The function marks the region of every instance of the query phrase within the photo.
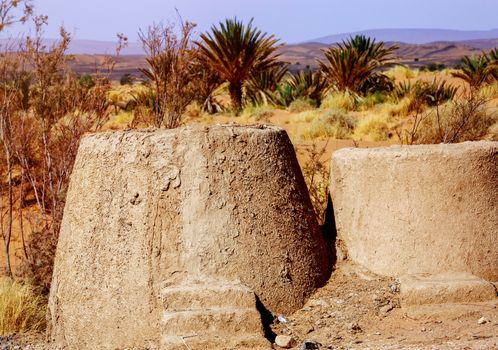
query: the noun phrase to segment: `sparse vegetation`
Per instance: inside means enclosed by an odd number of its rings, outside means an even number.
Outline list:
[[[318,147],[313,143],[310,148],[305,150],[308,159],[302,166],[303,175],[309,191],[311,201],[317,217],[320,224],[323,224],[324,220],[324,214],[327,206],[328,198],[328,184],[330,173],[328,163],[324,159],[326,153],[328,142],[322,147]]]
[[[189,22],[181,22],[181,34],[177,36],[173,25],[152,25],[145,31],[140,31],[140,40],[147,55],[148,68],[139,70],[149,81],[150,94],[148,99],[137,99],[136,102],[145,110],[141,115],[143,121],[147,121],[147,116],[152,116],[153,125],[157,127],[175,128],[181,124],[182,115],[188,105],[195,100],[195,88],[194,84],[197,53],[191,46],[191,36],[195,25]]]
[[[331,138],[336,139],[346,139],[351,137],[357,123],[356,119],[346,113],[339,110],[335,111],[332,110],[322,113],[319,117],[314,119],[310,124],[309,128],[304,130],[302,136],[305,139],[313,140],[322,139],[327,139]]]
[[[141,71],[146,81],[142,84],[130,75],[117,76],[114,82],[109,79],[116,60],[110,57],[92,74],[77,75],[69,69],[67,51],[71,39],[68,33],[61,29],[59,42],[51,46],[44,45],[41,28],[46,25],[47,17],[36,17],[35,35],[14,50],[4,47],[0,55],[0,174],[3,179],[0,190],[0,230],[2,234],[7,280],[0,285],[0,308],[4,308],[2,323],[2,334],[43,329],[43,322],[36,318],[45,302],[36,295],[47,292],[52,274],[52,266],[69,180],[80,139],[84,133],[108,129],[151,127],[175,128],[186,123],[226,123],[234,120],[241,123],[276,123],[286,128],[297,145],[306,149],[302,167],[316,214],[321,220],[327,201],[328,168],[324,160],[329,139],[351,139],[358,141],[387,141],[408,144],[451,142],[498,138],[498,119],[496,115],[498,49],[472,58],[466,56],[458,70],[443,70],[444,66],[433,64],[416,71],[396,64],[396,46],[386,47],[384,43],[359,36],[327,49],[318,70],[306,69],[290,74],[288,64],[279,60],[279,42],[274,36],[261,32],[251,22],[245,24],[236,19],[228,19],[201,36],[198,42],[192,42],[194,24],[180,21],[180,27],[155,25],[140,33],[141,41],[147,52],[148,67]],[[29,18],[32,10],[29,1],[12,2],[0,0],[0,31],[9,25]],[[14,268],[11,263],[13,238],[19,238],[22,263]],[[13,282],[15,274],[30,278],[37,288]],[[25,300],[18,310],[11,303],[17,298]]]
[[[41,332],[45,329],[46,321],[46,300],[28,283],[21,283],[15,282],[10,279],[2,278],[0,281],[0,336],[4,336],[16,333]]]

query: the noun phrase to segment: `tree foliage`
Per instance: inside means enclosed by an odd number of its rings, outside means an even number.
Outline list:
[[[476,57],[465,56],[462,60],[459,71],[451,73],[454,77],[462,79],[469,84],[471,88],[478,88],[485,84],[490,83],[498,78],[498,50],[496,49],[487,54],[483,53]]]
[[[218,26],[213,26],[210,32],[201,35],[201,40],[197,44],[200,50],[201,58],[206,64],[219,74],[221,78],[229,84],[229,91],[233,107],[238,114],[241,111],[243,98],[243,88],[250,78],[277,65],[279,54],[276,52],[279,47],[278,40],[274,36],[264,33],[255,27],[252,20],[247,25],[236,19],[228,19],[224,22],[220,22]]]
[[[389,78],[380,72],[380,70],[395,64],[394,52],[398,47],[396,46],[386,47],[383,42],[377,42],[373,39],[359,35],[323,51],[325,56],[325,61],[318,61],[320,68],[331,87],[339,91],[348,91],[359,94],[368,92],[388,86]]]

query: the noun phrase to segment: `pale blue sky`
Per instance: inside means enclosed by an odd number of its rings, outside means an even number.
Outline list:
[[[264,30],[275,34],[285,42],[294,43],[332,34],[368,29],[385,28],[440,28],[470,30],[486,30],[498,27],[498,0],[306,0],[302,1],[290,0],[35,0],[36,12],[49,15],[50,25],[46,32],[46,37],[56,37],[58,25],[63,25],[79,39],[114,40],[116,32],[123,32],[134,42],[138,28],[144,28],[153,22],[162,22],[175,18],[175,6],[179,10],[183,17],[198,24],[198,31],[204,31],[224,18],[236,16],[247,21],[254,16],[256,25]]]

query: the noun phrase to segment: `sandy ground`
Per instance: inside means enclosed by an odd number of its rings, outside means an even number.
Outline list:
[[[479,311],[464,315],[447,315],[430,319],[415,320],[407,317],[399,306],[399,286],[395,279],[381,278],[352,265],[346,265],[334,272],[326,286],[316,292],[303,309],[288,317],[284,316],[289,323],[275,322],[272,327],[275,334],[291,334],[301,345],[307,338],[321,344],[321,349],[498,349],[498,309]],[[477,324],[481,316],[488,321],[484,324]]]
[[[444,316],[418,320],[407,317],[399,305],[399,285],[396,280],[377,276],[352,264],[345,264],[333,273],[327,285],[317,291],[302,309],[291,315],[277,315],[271,327],[275,335],[290,335],[297,341],[292,349],[300,350],[306,341],[317,345],[319,349],[353,350],[380,349],[398,350],[402,349],[439,350],[461,349],[465,350],[498,349],[498,308],[458,315],[447,314]],[[12,349],[53,350],[44,340],[43,335],[0,337],[0,350]],[[487,322],[479,325],[478,320],[483,316]],[[275,344],[274,349],[280,349]]]

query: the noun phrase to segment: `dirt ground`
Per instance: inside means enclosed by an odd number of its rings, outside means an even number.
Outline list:
[[[448,315],[427,319],[418,320],[407,317],[399,306],[399,285],[395,279],[384,278],[374,275],[363,269],[347,263],[333,273],[327,285],[317,291],[302,309],[291,315],[277,315],[271,327],[274,335],[291,335],[295,340],[295,346],[291,349],[314,349],[357,350],[376,349],[445,350],[456,349],[467,350],[498,349],[498,309],[489,309],[461,315]],[[0,338],[0,350],[22,349],[41,350],[55,350],[44,342],[44,335],[35,335],[23,336],[16,335],[6,338]],[[478,322],[481,318],[485,319],[486,323]],[[308,348],[303,347],[304,342],[308,342]],[[281,349],[275,345],[274,349]]]
[[[320,349],[498,349],[498,309],[481,313],[480,311],[462,316],[448,315],[432,319],[418,320],[411,319],[405,316],[399,305],[399,286],[395,279],[381,278],[353,265],[348,264],[335,271],[326,286],[317,291],[304,307],[294,314],[286,317],[287,323],[274,322],[272,329],[277,334],[291,334],[300,344],[294,349],[300,349],[299,345],[308,339],[321,344]],[[483,316],[486,320],[486,324],[479,324],[478,321]]]

